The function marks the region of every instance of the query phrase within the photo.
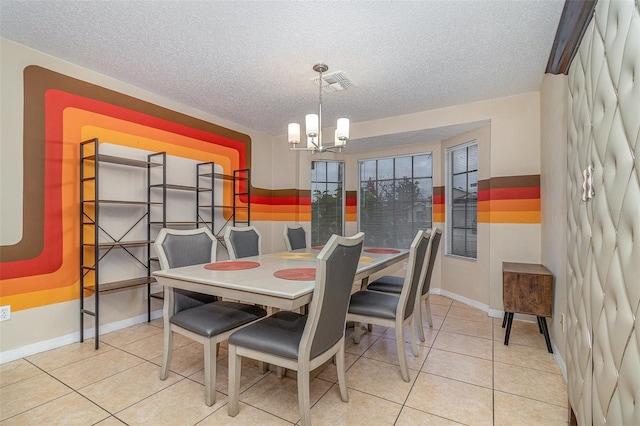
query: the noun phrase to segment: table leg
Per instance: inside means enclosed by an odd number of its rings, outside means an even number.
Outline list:
[[[542,329],[545,339],[547,347],[549,353],[553,353],[552,346],[551,348],[550,338],[547,325],[546,318],[547,317],[544,317],[538,316],[538,320]]]
[[[506,326],[505,336],[504,345],[508,345],[509,338],[514,314],[513,312],[505,312]]]

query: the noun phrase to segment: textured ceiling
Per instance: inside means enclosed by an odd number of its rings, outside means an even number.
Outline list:
[[[317,109],[317,89],[311,81],[317,75],[311,67],[319,61],[329,65],[329,73],[342,70],[355,85],[352,89],[325,95],[323,99],[323,123],[330,128],[341,115],[355,123],[539,90],[565,0],[462,0],[306,2],[270,1],[20,1],[0,0],[0,36],[112,77],[244,126],[273,136],[285,134],[288,121],[303,121],[304,115]]]

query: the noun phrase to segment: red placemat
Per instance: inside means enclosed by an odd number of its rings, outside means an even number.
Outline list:
[[[396,249],[380,248],[368,248],[370,249],[365,249],[364,251],[369,253],[388,254],[399,253],[400,251]]]
[[[259,267],[260,263],[252,261],[226,261],[224,262],[220,262],[212,263],[205,265],[205,269],[226,271],[241,270],[251,269]]]
[[[315,268],[290,268],[276,271],[273,275],[278,278],[289,280],[295,280],[304,281],[315,280],[316,270]]]
[[[325,247],[322,245],[318,245],[320,246],[315,246],[311,248],[314,250],[321,250]]]

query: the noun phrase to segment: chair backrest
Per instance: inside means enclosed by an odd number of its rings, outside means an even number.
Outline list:
[[[201,228],[186,230],[182,230],[163,228],[159,233],[154,243],[159,260],[161,269],[166,269],[205,263],[215,262],[217,245],[214,237],[208,229],[203,227]]]
[[[235,259],[258,255],[262,253],[261,246],[261,236],[257,229],[253,226],[241,227],[236,227],[230,226],[225,229],[224,240],[231,260]]]
[[[308,317],[300,344],[298,354],[306,359],[312,359],[321,354],[333,346],[344,336],[348,307],[352,288],[363,245],[364,233],[359,233],[352,237],[332,236],[318,256],[315,287],[309,309]]]
[[[422,296],[429,292],[431,279],[440,241],[441,239],[442,231],[438,228],[433,228],[431,234],[431,238],[428,262],[424,282],[422,288]]]
[[[284,230],[284,236],[285,244],[287,251],[290,251],[299,249],[306,248],[306,233],[302,225],[290,225],[286,224]]]
[[[200,264],[214,262],[216,261],[217,241],[208,228],[203,227],[198,229],[182,230],[165,228],[161,229],[154,243],[161,269],[167,269]],[[216,301],[218,297],[185,290],[174,289],[172,293],[174,298],[174,314],[183,310]]]
[[[424,276],[426,273],[427,258],[429,254],[431,230],[419,230],[416,235],[410,247],[408,263],[408,269],[400,296],[396,313],[397,318],[407,319],[413,313],[415,301],[418,293],[421,289],[421,285],[424,281]]]

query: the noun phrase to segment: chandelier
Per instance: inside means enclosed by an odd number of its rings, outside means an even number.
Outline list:
[[[328,70],[328,65],[320,63],[313,66],[313,70],[319,73],[319,99],[318,114],[307,114],[305,117],[306,143],[306,147],[299,148],[298,145],[301,142],[300,123],[290,123],[288,126],[288,140],[292,150],[309,150],[314,152],[339,151],[345,146],[349,136],[349,119],[345,118],[338,118],[333,145],[324,145],[322,138],[322,95],[324,83],[322,79],[322,74]]]

